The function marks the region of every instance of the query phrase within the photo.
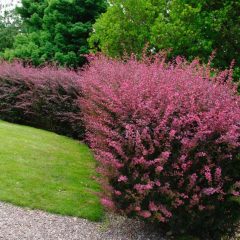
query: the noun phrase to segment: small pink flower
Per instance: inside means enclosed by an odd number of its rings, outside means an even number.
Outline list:
[[[161,215],[157,215],[156,218],[161,222],[166,222],[166,218]]]
[[[188,164],[184,163],[180,165],[182,166],[180,167],[184,170],[182,171],[186,171],[187,169],[187,165]]]
[[[175,130],[171,130],[169,134],[171,136],[169,137],[174,137],[176,133],[176,131]]]
[[[208,196],[212,195],[217,192],[217,189],[210,187],[211,188],[207,188],[203,189],[203,193]]]
[[[122,193],[119,191],[114,191],[115,195],[120,196]]]
[[[207,155],[205,152],[200,152],[196,154],[196,156],[201,157],[203,157]]]
[[[155,171],[157,172],[155,173],[159,173],[162,172],[163,168],[162,166],[158,166],[159,167],[156,167]]]
[[[170,156],[170,152],[168,151],[164,151],[166,152],[162,152],[161,156],[164,160],[168,160],[169,156]]]
[[[143,217],[144,218],[148,218],[152,215],[151,214],[149,211],[143,210],[144,211],[140,211],[138,214],[138,215]]]
[[[207,166],[205,166],[204,170],[205,168],[205,170],[204,174],[206,179],[209,181],[207,182],[212,182],[212,177],[210,168]]]
[[[145,189],[147,190],[151,190],[153,187],[154,186],[150,183],[149,183],[145,185]]]
[[[137,184],[133,187],[140,193],[142,193],[148,191],[146,190],[151,190],[153,188],[153,184],[149,183],[144,185],[142,184]]]
[[[178,198],[177,198],[174,203],[174,207],[176,208],[184,204],[183,200],[182,200]]]
[[[159,205],[159,210],[163,213],[165,217],[170,218],[172,217],[172,213],[168,210],[167,209],[164,205]]]
[[[149,205],[149,210],[152,211],[157,211],[158,209],[154,202],[150,202]]]
[[[113,209],[114,208],[114,204],[112,200],[111,202],[111,200],[106,198],[102,198],[101,201],[102,205],[103,205],[108,208]]]
[[[128,178],[125,176],[121,175],[118,179],[118,182],[127,182]]]
[[[220,180],[222,175],[222,171],[220,167],[218,167],[219,168],[216,168],[215,174],[215,178],[218,182]]]
[[[141,210],[142,209],[138,206],[136,206],[135,208],[135,212],[136,210],[137,212]]]
[[[198,195],[196,194],[195,193],[192,197],[191,201],[190,199],[190,204],[193,206],[198,204],[200,199]]]
[[[189,184],[191,188],[195,185],[197,178],[198,178],[196,173],[195,173],[191,175],[190,178],[190,183]]]
[[[189,198],[186,194],[183,193],[179,195],[184,199],[189,199]]]
[[[156,181],[155,184],[155,185],[159,187],[160,185],[161,187],[161,185],[160,181]]]
[[[186,160],[187,156],[186,155],[182,155],[180,158],[180,161],[183,162]]]

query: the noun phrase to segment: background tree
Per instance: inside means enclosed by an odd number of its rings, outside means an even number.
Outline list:
[[[213,1],[201,0],[197,1],[191,0],[141,0],[137,1],[131,0],[111,0],[107,12],[103,14],[94,25],[94,31],[88,41],[93,49],[98,49],[111,56],[116,57],[122,56],[125,50],[129,53],[141,53],[147,42],[150,46],[157,51],[164,49],[171,49],[171,56],[181,55],[190,60],[197,57],[206,62],[213,51],[216,50],[216,55],[213,63],[215,67],[223,68],[228,67],[234,58],[236,61],[236,71],[240,64],[240,46],[239,42],[240,36],[240,1],[232,0],[223,0]]]
[[[2,14],[0,17],[0,52],[2,52],[7,48],[11,48],[13,45],[14,39],[17,34],[22,30],[22,23],[20,18],[18,14],[17,15],[15,11],[11,11],[9,12],[5,12],[3,16]]]
[[[42,28],[43,19],[44,15],[44,10],[47,8],[48,4],[49,1],[45,0],[22,0],[22,2],[21,7],[17,7],[16,10],[20,15],[24,23],[27,27],[28,32],[32,32],[37,30],[41,30]]]
[[[201,58],[202,60],[207,61],[211,53],[216,49],[216,56],[214,60],[214,66],[224,68],[229,66],[232,60],[235,59],[237,65],[240,65],[240,46],[239,42],[240,36],[240,1],[232,0],[224,0],[212,1],[202,0],[198,1],[188,0],[171,0],[168,5],[168,16],[159,15],[152,27],[151,36],[151,43],[155,45],[158,49],[167,48],[172,48],[172,55],[185,55],[189,60],[197,56]]]
[[[106,54],[115,57],[120,57],[126,52],[130,54],[134,53],[138,54],[141,53],[146,44],[150,42],[151,34],[151,28],[154,21],[159,14],[159,12],[163,12],[165,10],[163,8],[165,0],[153,1],[155,0],[141,0],[137,1],[133,0],[110,0],[108,8],[106,13],[102,14],[100,18],[96,22],[93,26],[94,30],[89,39],[90,46],[94,49],[99,49]]]
[[[43,0],[39,1],[35,0],[23,0],[23,6],[17,9],[27,27],[27,33],[18,35],[14,43],[14,47],[6,51],[4,55],[6,59],[20,58],[31,62],[36,65],[46,62],[55,62],[61,65],[66,65],[72,67],[77,67],[85,63],[85,59],[84,54],[88,53],[88,46],[87,39],[92,28],[92,25],[97,17],[105,10],[106,5],[104,0],[49,0]]]

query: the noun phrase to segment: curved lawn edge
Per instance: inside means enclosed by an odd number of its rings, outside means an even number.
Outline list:
[[[97,194],[100,190],[100,185],[92,178],[96,175],[95,168],[96,163],[90,150],[86,145],[80,142],[57,134],[34,128],[0,121],[0,167],[1,171],[0,178],[0,201],[8,202],[20,206],[47,211],[53,213],[84,218],[94,221],[100,221],[103,217],[104,213]]]

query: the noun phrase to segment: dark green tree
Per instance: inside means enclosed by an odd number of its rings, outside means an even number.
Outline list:
[[[8,59],[19,58],[29,61],[36,65],[37,65],[47,62],[54,62],[61,65],[66,65],[70,67],[78,67],[85,63],[86,59],[83,55],[88,53],[88,44],[87,40],[92,29],[92,25],[97,17],[105,10],[106,5],[105,0],[27,0],[23,0],[23,6],[18,10],[27,28],[27,33],[18,35],[14,43],[14,47],[6,51],[4,56]]]
[[[42,22],[44,15],[44,11],[47,7],[48,5],[48,1],[46,0],[22,0],[22,4],[21,7],[17,7],[16,10],[20,15],[24,23],[27,27],[27,29],[30,33],[31,32],[42,29]]]

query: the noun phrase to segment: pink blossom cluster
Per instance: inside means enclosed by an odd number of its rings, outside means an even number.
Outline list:
[[[81,118],[81,109],[78,103],[78,99],[81,94],[81,87],[79,83],[79,73],[65,69],[58,69],[55,67],[47,66],[40,68],[34,68],[30,66],[25,66],[25,68],[21,62],[10,63],[2,62],[0,64],[0,118],[10,121],[29,125],[53,131],[70,136],[81,138],[84,131]]]
[[[193,223],[202,216],[210,215],[209,219],[214,216],[214,212],[218,212],[218,216],[227,216],[229,209],[218,207],[234,195],[238,195],[240,175],[234,169],[239,166],[240,140],[240,100],[236,93],[236,89],[231,80],[231,71],[215,72],[207,66],[203,66],[197,61],[188,64],[184,59],[178,58],[170,63],[166,63],[164,59],[160,57],[138,61],[134,57],[128,60],[120,61],[98,56],[86,68],[81,77],[84,98],[80,100],[84,117],[84,121],[87,131],[87,138],[100,164],[99,171],[102,175],[102,181],[106,187],[105,197],[111,200],[111,207],[130,216],[139,216],[147,219],[170,224],[182,221],[186,225],[186,221]]]

